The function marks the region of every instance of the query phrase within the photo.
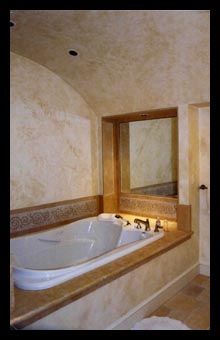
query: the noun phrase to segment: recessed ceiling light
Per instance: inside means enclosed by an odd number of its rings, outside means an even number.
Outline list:
[[[15,25],[16,24],[12,21],[10,21],[10,27],[14,27]]]
[[[79,55],[78,54],[78,52],[74,50],[70,50],[68,51],[70,55],[75,56]]]

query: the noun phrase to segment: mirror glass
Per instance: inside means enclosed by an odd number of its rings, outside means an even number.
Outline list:
[[[177,186],[178,174],[177,164],[178,152],[178,138],[177,117],[167,117],[169,118],[152,119],[140,121],[120,123],[119,150],[120,184],[120,191],[123,193],[129,193],[143,195],[170,197],[178,198],[178,190]]]

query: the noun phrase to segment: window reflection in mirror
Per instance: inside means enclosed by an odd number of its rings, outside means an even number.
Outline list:
[[[120,170],[120,180],[121,192],[128,193],[154,196],[173,197],[177,198],[178,192],[177,184],[178,180],[177,158],[178,154],[177,117],[166,118],[138,121],[132,122],[120,123],[120,144],[119,148]]]

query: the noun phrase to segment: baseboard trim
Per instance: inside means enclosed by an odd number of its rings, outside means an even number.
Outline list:
[[[135,323],[141,320],[148,315],[149,315],[155,310],[162,304],[186,285],[190,281],[197,275],[200,273],[199,263],[196,263],[180,275],[166,285],[154,294],[148,298],[132,309],[130,311],[107,327],[105,330],[128,330],[132,328]]]
[[[208,264],[200,263],[199,268],[199,273],[206,276],[210,276],[210,265]]]

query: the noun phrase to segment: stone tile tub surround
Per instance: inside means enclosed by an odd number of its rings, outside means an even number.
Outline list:
[[[71,309],[71,313],[66,317],[72,319],[72,329],[76,328],[89,329],[103,329],[120,317],[126,313],[132,308],[151,295],[189,267],[194,263],[192,255],[194,250],[191,246],[191,233],[185,233],[181,231],[175,230],[164,234],[163,238],[145,247],[103,266],[81,276],[54,287],[41,291],[25,291],[15,287],[15,309],[11,315],[11,324],[17,328],[22,328],[46,316],[53,318],[53,314],[49,314],[57,311],[62,313],[63,309]]]

